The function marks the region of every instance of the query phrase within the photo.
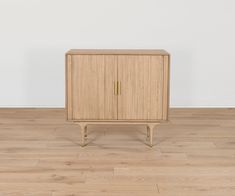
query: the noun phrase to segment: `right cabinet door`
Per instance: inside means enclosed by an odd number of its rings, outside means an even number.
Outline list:
[[[118,55],[118,79],[120,83],[120,96],[118,96],[118,120],[160,120],[164,119],[163,115],[163,111],[164,77],[164,57],[155,55]]]

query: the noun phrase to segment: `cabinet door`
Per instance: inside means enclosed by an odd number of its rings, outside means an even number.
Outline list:
[[[118,79],[121,84],[120,96],[118,96],[118,119],[123,120],[159,120],[163,119],[163,56],[156,56],[134,55],[120,55],[118,58]]]
[[[117,79],[117,57],[112,55],[72,55],[71,78],[71,90],[72,92],[71,99],[67,98],[72,102],[72,112],[71,116],[72,120],[106,120],[117,119],[117,96],[114,95],[114,83]]]

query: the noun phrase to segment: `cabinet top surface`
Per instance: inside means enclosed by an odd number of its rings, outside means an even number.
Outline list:
[[[91,54],[96,55],[168,55],[170,54],[166,51],[161,49],[71,49],[65,54],[70,55],[93,55]]]

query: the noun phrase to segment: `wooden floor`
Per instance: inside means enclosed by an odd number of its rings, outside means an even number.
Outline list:
[[[83,149],[79,144],[80,134],[78,126],[65,121],[65,114],[63,109],[0,109],[0,196],[154,196],[158,195],[165,196],[171,195],[184,196],[199,196],[203,195],[224,196],[235,196],[235,109],[171,109],[170,114],[170,123],[161,125],[155,130],[154,143],[155,147],[151,148],[145,145],[146,131],[145,127],[139,126],[88,126],[89,136],[89,145]]]

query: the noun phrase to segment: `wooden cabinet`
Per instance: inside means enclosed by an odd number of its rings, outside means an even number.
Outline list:
[[[152,147],[153,130],[154,126],[164,121],[168,120],[169,96],[169,54],[163,50],[70,50],[66,55],[66,97],[67,119],[80,124],[82,136],[82,145],[85,145],[85,141],[87,134],[87,125],[92,124],[116,124],[120,123],[125,124],[143,124],[147,126],[147,137]]]

